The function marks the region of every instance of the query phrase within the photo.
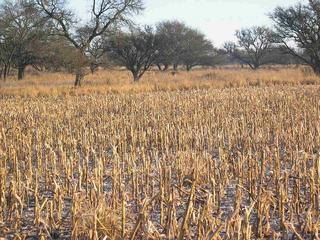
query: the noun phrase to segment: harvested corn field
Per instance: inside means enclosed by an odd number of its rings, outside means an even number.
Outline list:
[[[316,86],[283,87],[277,86],[267,88],[209,89],[167,92],[163,91],[103,95],[99,94],[67,96],[21,97],[3,96],[0,102],[0,237],[11,239],[319,239],[320,221],[319,217],[320,169],[320,89]]]

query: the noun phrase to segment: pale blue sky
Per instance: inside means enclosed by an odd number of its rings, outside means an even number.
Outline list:
[[[270,26],[272,24],[267,15],[269,13],[277,6],[287,6],[295,4],[299,2],[299,0],[145,0],[145,6],[146,8],[140,16],[135,17],[136,21],[141,24],[154,24],[163,20],[181,20],[190,26],[195,27],[202,31],[215,45],[219,47],[226,41],[234,40],[234,32],[238,29],[255,25],[263,25]],[[91,0],[71,0],[73,7],[76,8],[80,16],[83,16],[90,5]]]

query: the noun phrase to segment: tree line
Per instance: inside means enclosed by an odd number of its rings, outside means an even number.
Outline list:
[[[197,66],[214,66],[218,64],[235,63],[246,65],[255,70],[266,64],[305,64],[310,66],[316,74],[320,74],[320,0],[310,0],[305,4],[301,3],[287,8],[277,7],[269,16],[274,23],[273,29],[262,26],[256,26],[235,31],[237,42],[226,42],[221,49],[216,48],[206,36],[198,30],[178,21],[164,21],[152,26],[137,26],[132,20],[134,15],[141,13],[144,9],[143,0],[91,0],[90,17],[87,21],[80,21],[74,12],[68,8],[68,0],[4,0],[0,6],[0,77],[6,79],[9,74],[16,73],[19,80],[23,79],[26,67],[31,66],[40,71],[67,71],[75,74],[75,85],[80,86],[86,74],[95,72],[99,67],[106,67],[112,65],[123,66],[131,72],[134,81],[138,81],[153,65],[161,71],[166,71],[172,67],[175,72],[181,65],[188,71]]]

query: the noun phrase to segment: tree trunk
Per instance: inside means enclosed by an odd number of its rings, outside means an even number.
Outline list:
[[[178,67],[178,64],[174,64],[173,66],[173,70],[176,71],[177,71]]]
[[[4,71],[3,76],[4,81],[8,80],[7,79],[7,73],[8,72]]]
[[[133,70],[131,70],[131,71],[133,78],[134,83],[140,82],[139,81],[142,75],[138,73],[140,72],[139,71]]]
[[[93,75],[95,71],[95,67],[91,65],[90,68],[91,74]]]
[[[95,63],[91,63],[90,66],[91,75],[92,73],[93,75],[96,71],[97,69],[98,71],[99,65]]]
[[[18,80],[22,80],[24,78],[25,72],[25,67],[27,66],[23,65],[19,65],[18,70]]]
[[[7,67],[6,72],[6,79],[9,75],[11,70],[11,66],[10,63]]]
[[[259,70],[260,66],[254,66],[253,70],[255,70],[253,71]]]
[[[259,69],[260,65],[254,64],[248,64],[251,69],[254,70],[254,71]]]
[[[312,67],[312,68],[315,74],[319,76],[320,74],[320,65],[315,65],[313,66]]]
[[[186,68],[188,72],[193,68],[189,65],[186,65]]]
[[[75,85],[74,83],[75,87],[80,87],[82,85],[82,81],[84,78],[84,70],[81,68],[76,71]]]
[[[5,65],[3,73],[3,77],[4,81],[6,81],[8,73],[8,67],[9,66]]]
[[[140,79],[139,75],[137,74],[133,74],[133,77],[134,83],[138,82]]]
[[[158,70],[161,71],[162,71],[162,67],[161,64],[157,64]]]
[[[163,71],[163,72],[168,70],[169,66],[168,64],[163,64],[163,68],[161,65],[162,64],[157,64],[157,66],[159,70],[159,71]]]

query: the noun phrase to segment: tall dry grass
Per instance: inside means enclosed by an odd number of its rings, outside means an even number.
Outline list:
[[[84,87],[76,91],[73,87],[74,79],[73,75],[61,73],[40,73],[27,75],[26,79],[22,81],[16,81],[13,77],[4,82],[0,82],[0,95],[23,95],[27,96],[50,95],[69,95],[99,93],[124,93],[129,92],[133,93],[144,92],[167,91],[178,90],[205,89],[217,89],[256,86],[269,86],[284,85],[288,86],[307,85],[318,85],[320,82],[320,78],[311,73],[307,68],[292,68],[268,67],[270,68],[253,71],[249,69],[233,68],[198,69],[191,72],[181,71],[174,75],[171,71],[166,72],[152,71],[147,72],[138,84],[132,84],[132,77],[128,71],[120,70],[107,70],[99,71],[95,74],[86,76],[84,83]]]

